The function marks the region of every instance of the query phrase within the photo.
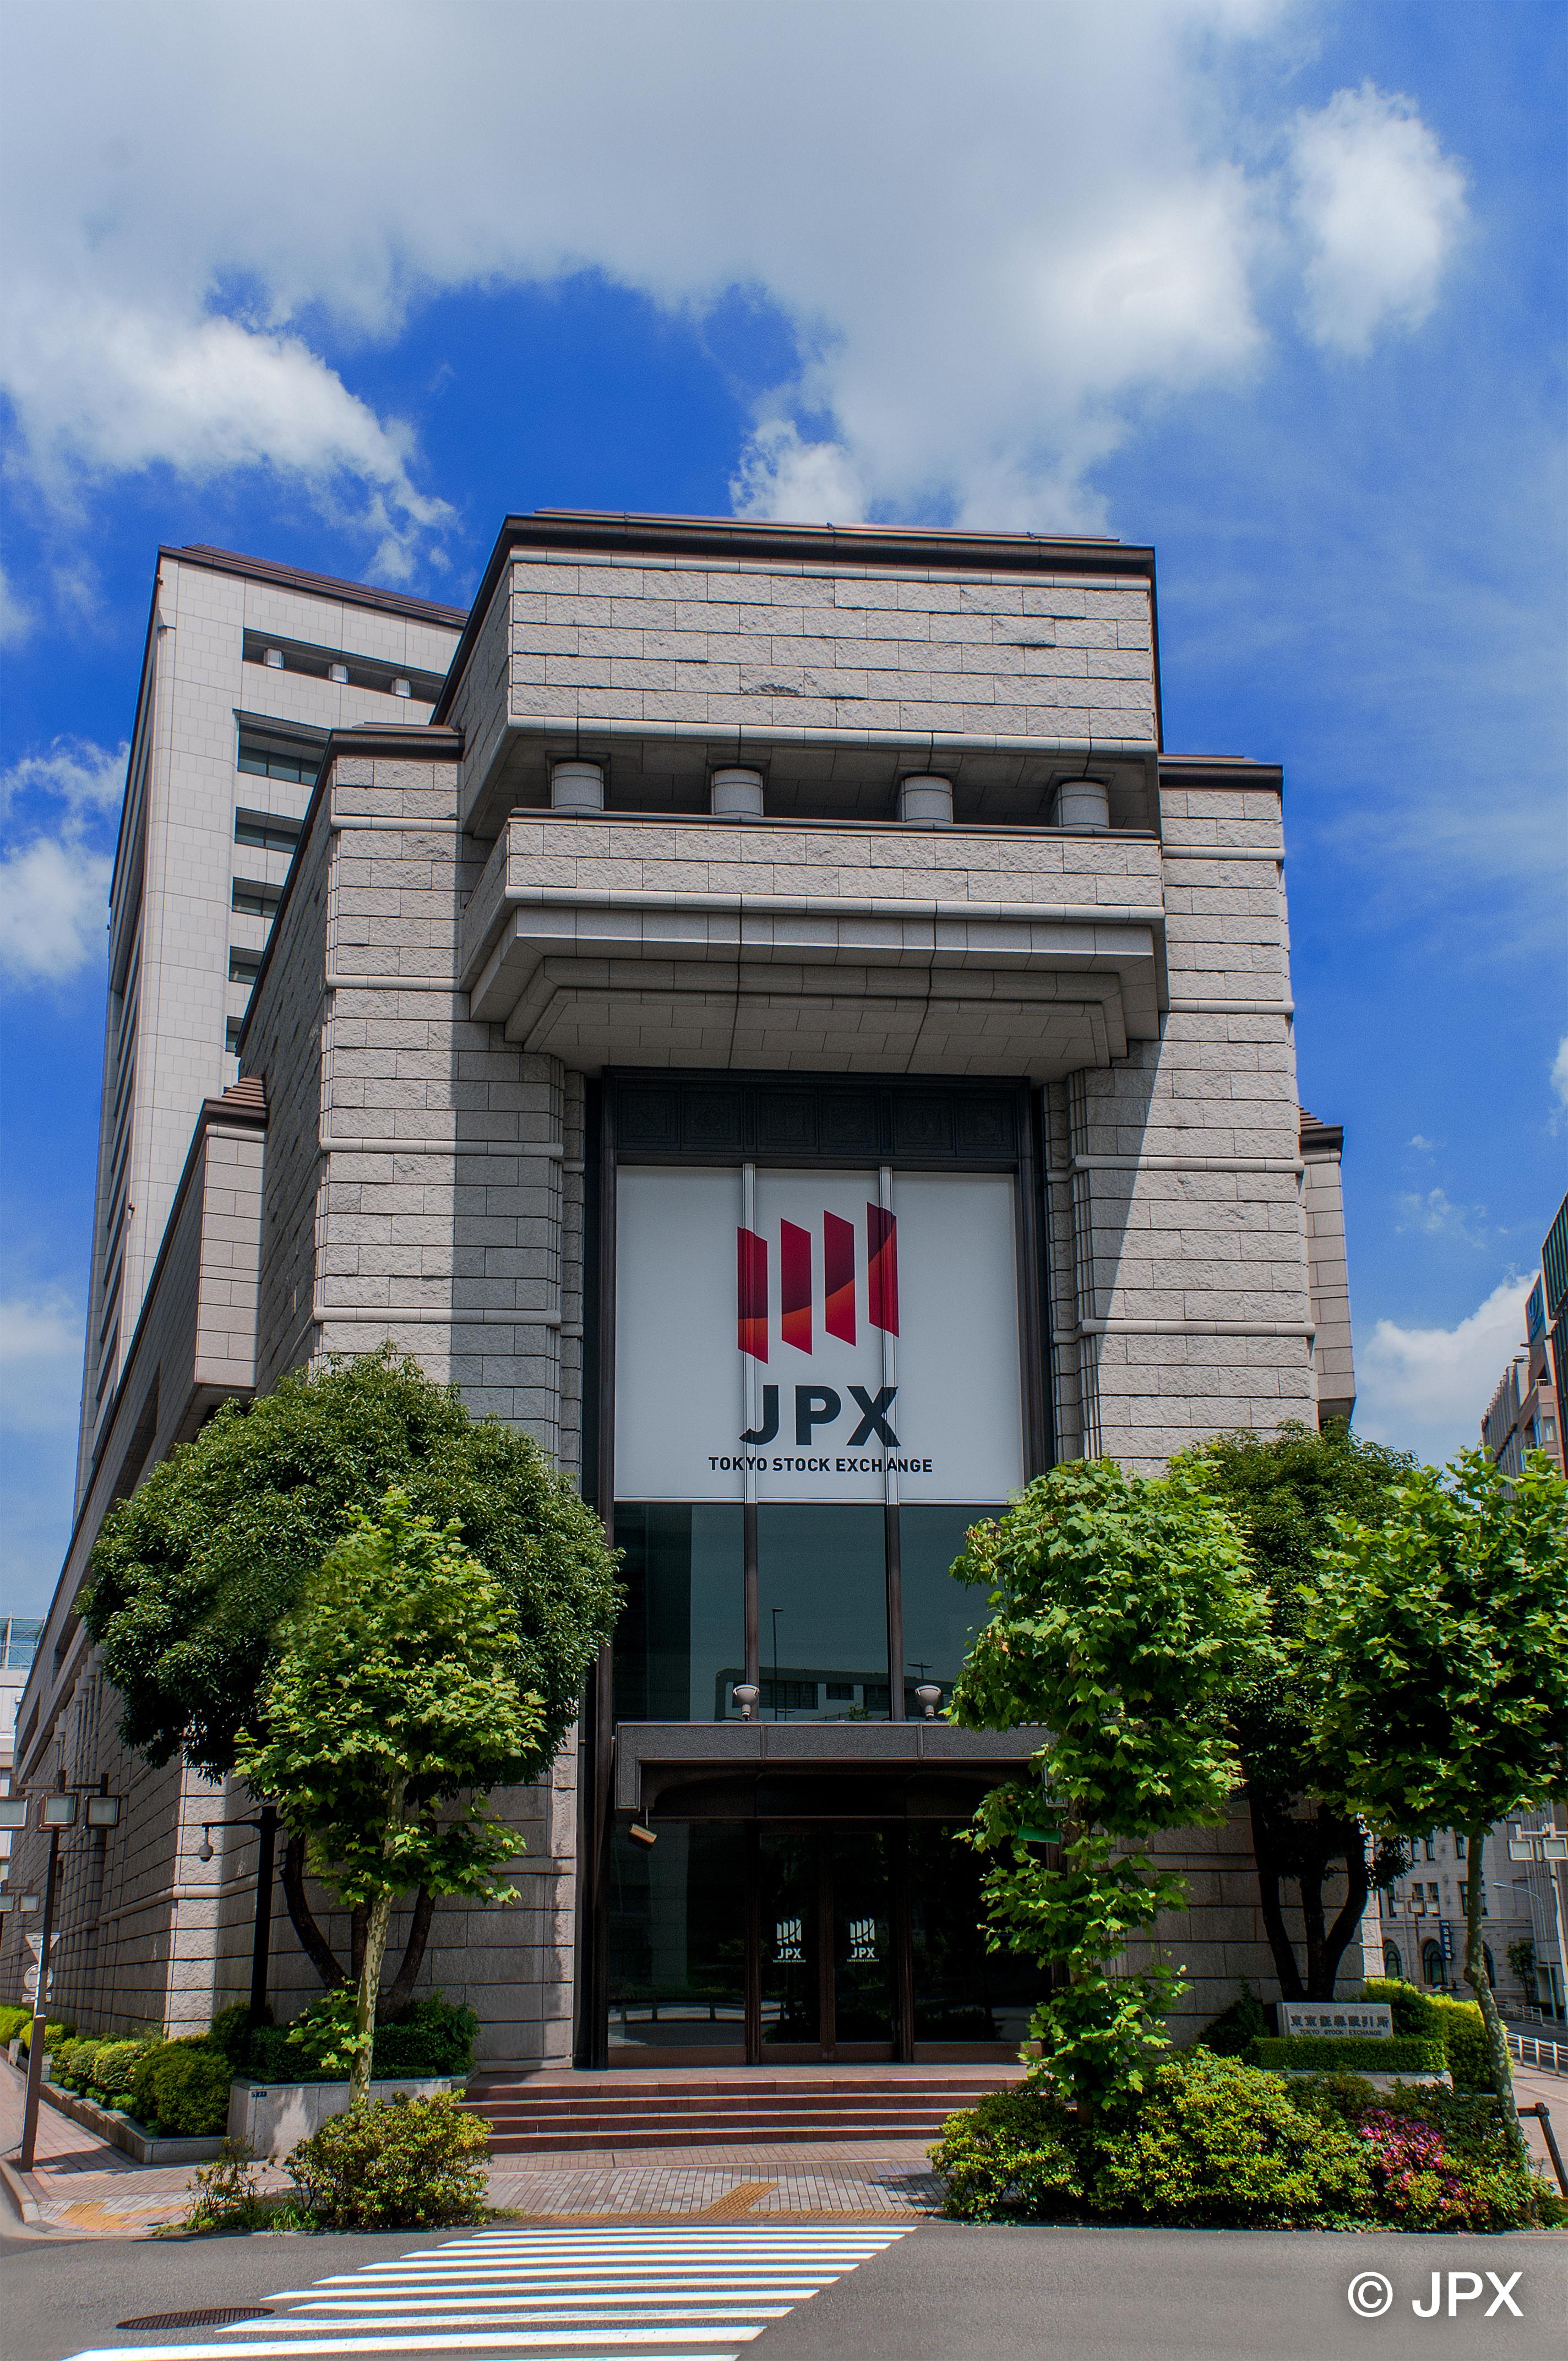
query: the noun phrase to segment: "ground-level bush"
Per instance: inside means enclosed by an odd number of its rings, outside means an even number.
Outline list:
[[[67,2040],[75,2034],[74,2023],[46,2021],[45,2031],[45,2053],[52,2052],[55,2046]],[[26,2057],[29,2054],[34,2019],[29,2010],[24,2022],[16,2033],[6,2038],[19,2038],[21,2056]]]
[[[132,2081],[137,2066],[153,2046],[149,2041],[140,2039],[105,2042],[98,2047],[92,2069],[91,2091],[111,2105],[118,2101],[129,2102]]]
[[[325,1993],[289,2026],[262,2028],[251,2037],[248,2053],[250,2077],[263,2081],[347,2080],[350,2067],[356,1999],[352,1992]],[[371,2070],[371,2079],[431,2079],[469,2072],[479,2020],[474,2011],[447,2004],[439,1994],[413,2004],[397,2022],[376,2026]]]
[[[389,2101],[364,2104],[328,2121],[288,2157],[287,2169],[313,2217],[323,2227],[339,2229],[423,2228],[468,2223],[481,2218],[487,2192],[485,2164],[490,2125],[462,2110],[447,2093],[422,2100],[398,2094]]]
[[[1386,2093],[1353,2073],[1291,2081],[1198,2048],[1167,2059],[1142,2096],[1082,2123],[1049,2091],[1028,2086],[993,2097],[949,2121],[930,2157],[947,2189],[947,2211],[959,2219],[1074,2217],[1198,2225],[1387,2225],[1402,2228],[1495,2231],[1568,2220],[1568,2208],[1542,2180],[1514,2164],[1496,2101],[1400,2083]]]
[[[20,2034],[26,2026],[30,2025],[33,2014],[32,2007],[24,2004],[0,2005],[0,2046],[6,2046]]]
[[[1365,1982],[1365,1998],[1370,2002],[1386,2002],[1391,2008],[1394,2037],[1440,2040],[1444,2046],[1446,2063],[1457,2088],[1485,2090],[1491,2088],[1491,2070],[1484,2022],[1477,2003],[1429,1993],[1398,1980],[1373,1978]]]
[[[1478,2004],[1443,1997],[1433,2001],[1442,2028],[1448,2065],[1456,2088],[1481,2091],[1492,2088],[1492,2070],[1484,2019]]]
[[[1198,2041],[1213,2055],[1244,2057],[1253,2041],[1269,2037],[1269,2025],[1262,2004],[1245,1978],[1240,1980],[1238,1999],[1202,2028]]]
[[[1084,2193],[1069,2110],[1059,2097],[1041,2086],[1026,2085],[985,2095],[975,2107],[948,2118],[941,2139],[928,2151],[935,2169],[947,2186],[947,2212],[957,2219],[989,2220],[1013,2215],[1045,2216],[1076,2209]]]
[[[169,2136],[211,2136],[226,2131],[231,2072],[228,2061],[205,2036],[157,2044],[139,2059],[131,2078],[130,2093],[137,2118]]]
[[[1345,2127],[1299,2105],[1284,2078],[1255,2071],[1242,2062],[1197,2051],[1157,2067],[1150,2089],[1125,2122],[1110,2122],[1089,2134],[1093,2210],[1162,2224],[1281,2226],[1301,2219],[1350,2220],[1368,2213],[1373,2193],[1370,2170],[1364,2151]]]

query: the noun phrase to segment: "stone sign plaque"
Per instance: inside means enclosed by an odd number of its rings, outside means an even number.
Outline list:
[[[1280,2004],[1286,2037],[1392,2038],[1391,2009],[1387,2004],[1336,2003],[1327,2004]]]

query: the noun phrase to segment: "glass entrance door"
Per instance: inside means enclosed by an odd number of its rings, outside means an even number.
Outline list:
[[[762,2059],[777,2062],[803,2062],[833,2058],[872,2059],[893,2055],[895,2011],[894,1928],[888,1838],[880,1830],[764,1830],[760,1837],[759,1950]]]

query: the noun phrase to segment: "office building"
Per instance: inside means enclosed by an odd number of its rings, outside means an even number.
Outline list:
[[[965,1528],[1058,1460],[1105,1454],[1145,1472],[1216,1430],[1346,1415],[1354,1400],[1336,1132],[1298,1105],[1278,766],[1162,748],[1153,552],[1109,541],[549,513],[507,519],[466,618],[199,552],[159,561],[226,616],[223,685],[200,683],[211,819],[187,884],[206,995],[164,1127],[134,1273],[98,1283],[77,1527],[22,1715],[25,1774],[104,1777],[131,1802],[64,1915],[61,1978],[79,2022],[196,2024],[246,1988],[255,1838],[237,1830],[200,1862],[199,1828],[226,1807],[192,1774],[129,1761],[75,1605],[100,1518],[218,1401],[389,1338],[481,1411],[526,1427],[600,1510],[624,1555],[627,1610],[570,1746],[541,1787],[505,1799],[521,1840],[519,1907],[437,1909],[428,1981],[480,2011],[484,2055],[525,2065],[1010,2055],[1030,1993],[980,1948],[972,1859],[951,1840],[986,1784],[1022,1764],[1037,1733],[966,1734],[940,1719],[981,1602],[947,1574]],[[1270,1978],[1244,1817],[1166,1848],[1192,1875],[1189,1918],[1163,1931],[1193,1971],[1189,2026]],[[126,1031],[136,930],[169,929],[172,874],[138,848],[136,762],[115,884],[111,1046]],[[274,2005],[292,2009],[313,1987],[280,1903],[274,1926]],[[170,676],[165,739],[183,745],[184,676]],[[111,1144],[100,1219],[112,1240],[119,1185]],[[295,775],[244,767],[294,745]]]

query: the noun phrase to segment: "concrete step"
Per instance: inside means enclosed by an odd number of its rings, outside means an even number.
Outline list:
[[[926,2081],[923,2078],[835,2078],[828,2074],[776,2079],[765,2074],[728,2082],[628,2075],[626,2086],[615,2089],[596,2079],[577,2087],[557,2084],[530,2089],[521,2079],[488,2078],[470,2086],[462,2105],[490,2123],[492,2154],[593,2151],[617,2147],[929,2138],[938,2134],[948,2116],[1017,2079],[1004,2075]]]

